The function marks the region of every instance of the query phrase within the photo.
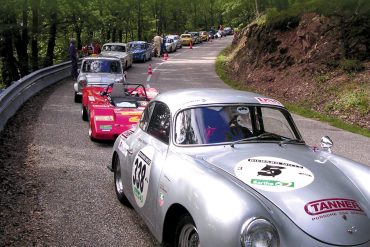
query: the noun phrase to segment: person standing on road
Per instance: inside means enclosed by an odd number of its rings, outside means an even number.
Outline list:
[[[155,48],[155,52],[158,58],[159,57],[161,56],[161,44],[163,43],[163,39],[158,35],[156,35],[153,39]]]
[[[77,80],[78,73],[77,68],[78,55],[77,50],[75,45],[76,41],[73,37],[70,41],[69,52],[69,54],[71,62],[71,75],[73,80]]]

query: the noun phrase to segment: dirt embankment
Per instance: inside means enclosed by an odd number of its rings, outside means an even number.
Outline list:
[[[293,103],[303,105],[316,111],[340,118],[349,123],[357,124],[370,130],[370,18],[358,16],[346,19],[340,16],[326,17],[311,13],[296,18],[292,18],[278,24],[267,26],[252,24],[240,32],[228,58],[228,71],[230,77],[246,87],[278,99],[286,103]]]

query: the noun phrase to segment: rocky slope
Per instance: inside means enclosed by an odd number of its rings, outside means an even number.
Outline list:
[[[338,117],[349,123],[356,124],[364,128],[370,129],[370,31],[370,18],[358,16],[346,19],[340,16],[325,17],[310,12],[298,18],[290,18],[285,21],[266,26],[266,25],[251,24],[240,32],[236,38],[228,57],[228,73],[231,78],[237,81],[243,86],[278,99],[286,103],[293,103],[302,105],[316,111]]]

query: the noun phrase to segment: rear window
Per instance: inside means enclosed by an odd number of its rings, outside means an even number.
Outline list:
[[[111,51],[126,52],[126,50],[125,46],[121,45],[103,45],[102,50],[103,51]]]
[[[114,73],[119,74],[117,73],[122,73],[121,69],[121,65],[119,61],[117,60],[93,59],[95,60],[85,60],[82,65],[82,72],[89,73]]]
[[[181,35],[181,38],[191,38],[191,35],[185,34],[187,35]]]

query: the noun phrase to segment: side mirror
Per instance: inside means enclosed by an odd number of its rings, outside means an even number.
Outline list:
[[[333,141],[327,136],[325,136],[321,138],[321,147],[326,151],[330,153],[331,153],[331,149],[333,145]]]

